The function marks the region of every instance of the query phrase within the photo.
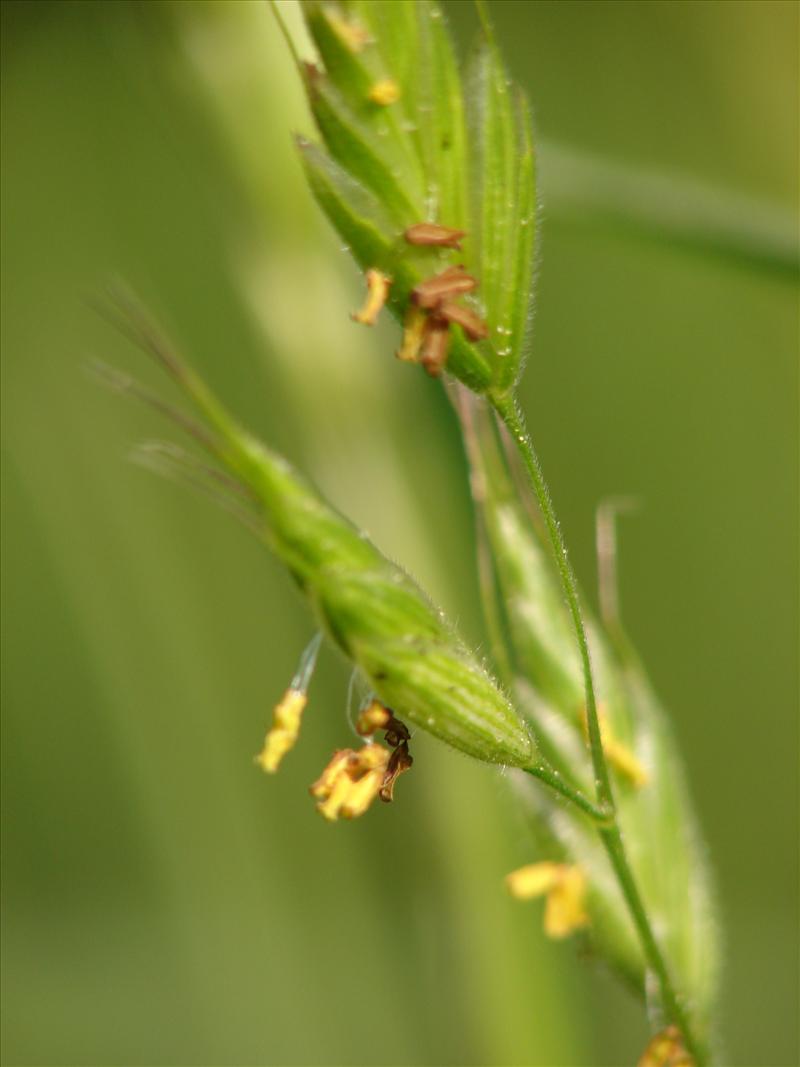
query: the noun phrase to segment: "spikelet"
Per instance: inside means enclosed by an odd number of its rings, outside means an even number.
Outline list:
[[[377,697],[401,719],[416,724],[457,749],[486,762],[532,767],[538,757],[532,736],[500,687],[443,615],[408,574],[382,554],[374,544],[336,510],[287,461],[243,430],[137,306],[118,296],[116,314],[125,321],[126,332],[161,363],[194,404],[209,428],[193,427],[193,432],[227,469],[253,503],[255,522],[265,540],[287,567],[306,596],[324,631],[362,673]],[[293,726],[283,727],[263,761],[271,766],[279,749],[288,743]]]

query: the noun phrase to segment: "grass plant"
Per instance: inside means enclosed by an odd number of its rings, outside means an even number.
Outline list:
[[[471,473],[479,549],[476,565],[491,641],[492,663],[484,662],[407,573],[379,550],[284,459],[242,428],[136,304],[118,292],[109,307],[122,328],[167,371],[195,409],[191,416],[166,404],[126,378],[104,372],[111,385],[149,401],[188,433],[207,459],[165,444],[148,447],[146,461],[208,490],[246,523],[287,566],[326,637],[350,662],[366,694],[357,725],[365,747],[337,751],[312,791],[324,816],[356,817],[378,797],[391,800],[396,775],[411,768],[406,721],[475,759],[513,769],[507,777],[531,828],[531,865],[509,875],[508,888],[519,899],[546,896],[545,929],[552,936],[582,942],[624,978],[645,1004],[654,1038],[639,1061],[646,1067],[711,1062],[717,970],[717,927],[705,856],[671,729],[607,592],[602,619],[592,618],[582,596],[516,390],[532,341],[532,309],[539,217],[536,187],[536,154],[528,103],[509,79],[483,6],[478,39],[465,65],[458,63],[441,10],[430,0],[308,0],[302,8],[317,55],[304,62],[287,34],[317,127],[320,143],[297,140],[309,187],[366,277],[367,301],[354,317],[369,327],[385,306],[401,324],[397,353],[411,369],[443,381],[460,424]],[[311,660],[307,659],[276,711],[261,764],[272,772],[298,737]],[[386,749],[373,737],[383,729]]]

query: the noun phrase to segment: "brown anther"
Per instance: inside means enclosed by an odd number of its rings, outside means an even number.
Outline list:
[[[442,303],[436,312],[437,316],[449,323],[460,326],[468,338],[473,341],[485,339],[489,333],[487,325],[478,315],[469,308],[458,304],[453,301],[447,300]]]
[[[413,303],[420,308],[427,309],[434,309],[450,298],[474,290],[477,285],[476,279],[465,271],[462,266],[452,266],[437,274],[422,281],[412,290],[411,297]]]
[[[413,759],[409,753],[407,743],[404,741],[392,752],[379,794],[381,800],[387,803],[392,802],[395,783],[399,776],[410,769],[413,763]]]
[[[428,322],[424,335],[420,358],[425,371],[432,377],[439,377],[446,364],[450,338],[449,324],[437,318],[431,317]]]
[[[377,700],[373,700],[368,707],[361,712],[356,722],[356,731],[361,736],[371,736],[376,730],[383,729],[389,726],[393,719],[392,712]]]
[[[410,226],[404,233],[405,240],[410,244],[420,246],[428,246],[445,247],[460,250],[460,242],[466,235],[466,231],[455,229],[432,223],[423,222]]]
[[[385,743],[392,748],[395,748],[402,743],[410,740],[410,734],[406,726],[398,719],[391,715],[384,737]]]

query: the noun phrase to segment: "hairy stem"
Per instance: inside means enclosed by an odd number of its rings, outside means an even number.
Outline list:
[[[548,534],[573,625],[581,659],[586,700],[587,725],[598,800],[601,806],[610,814],[614,812],[615,806],[609,773],[602,745],[588,641],[581,614],[577,584],[538,458],[520,412],[515,402],[495,403],[495,408],[514,439],[531,481]]]
[[[698,1067],[704,1062],[704,1052],[693,1037],[688,1018],[674,986],[663,954],[656,938],[627,856],[618,823],[608,767],[602,744],[588,640],[581,614],[577,583],[538,458],[521,413],[513,397],[494,401],[495,410],[513,438],[530,479],[545,525],[574,629],[583,669],[589,742],[597,791],[598,811],[603,817],[597,827],[641,942],[648,964],[658,983],[663,1007],[670,1019],[680,1030],[687,1048]]]
[[[609,827],[597,827],[620,886],[644,950],[647,961],[658,983],[664,1012],[680,1031],[686,1048],[697,1067],[702,1067],[707,1062],[705,1049],[701,1047],[693,1033],[688,1016],[672,981],[665,959],[658,943],[626,854],[620,829],[616,821]]]
[[[574,805],[591,819],[599,828],[611,825],[613,818],[613,814],[593,803],[578,790],[569,785],[558,771],[546,764],[540,762],[534,766],[523,768],[525,772],[536,778]]]

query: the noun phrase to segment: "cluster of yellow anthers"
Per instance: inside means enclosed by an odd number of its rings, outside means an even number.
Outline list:
[[[519,868],[506,876],[506,884],[512,896],[520,900],[527,900],[542,896],[547,896],[544,918],[544,930],[549,937],[561,940],[588,923],[588,916],[585,910],[586,880],[584,873],[579,866],[545,861]]]
[[[618,772],[630,781],[634,788],[641,788],[648,783],[648,772],[632,750],[616,738],[614,734],[606,713],[601,704],[598,710],[598,719],[603,750],[607,760]],[[584,710],[582,718],[584,733],[588,738],[588,721]]]
[[[672,1024],[661,1032],[655,1035],[648,1044],[638,1062],[637,1067],[694,1067],[694,1061],[686,1050],[679,1030]]]
[[[378,795],[385,802],[392,802],[396,778],[411,767],[413,760],[408,749],[409,733],[405,725],[376,699],[361,713],[356,725],[357,732],[369,741],[358,750],[346,749],[336,751],[317,782],[310,787],[310,793],[318,800],[317,809],[327,819],[333,821],[341,817],[350,819],[363,815]],[[290,687],[274,710],[272,725],[267,733],[262,751],[256,758],[257,763],[266,773],[276,773],[285,754],[296,744],[303,710],[307,702],[306,692]],[[377,730],[384,730],[387,748],[370,740]]]
[[[362,737],[369,738],[378,730],[383,730],[387,748],[371,741],[358,750],[346,749],[336,751],[320,778],[309,790],[318,801],[317,809],[327,820],[334,821],[340,817],[352,819],[363,814],[377,797],[387,803],[392,801],[395,782],[399,775],[411,768],[413,761],[408,749],[409,732],[403,723],[394,717],[390,710],[374,699],[361,713],[356,724],[356,730]]]
[[[460,265],[453,265],[421,282],[411,291],[411,300],[405,316],[403,338],[396,356],[403,361],[420,362],[430,376],[439,377],[446,364],[451,325],[458,325],[470,340],[475,341],[488,337],[487,324],[471,309],[457,302],[459,297],[476,289],[478,281]],[[404,239],[411,245],[460,249],[460,242],[466,235],[465,231],[430,223],[418,223],[405,230]],[[392,282],[391,278],[373,267],[366,274],[368,293],[364,306],[352,316],[354,320],[365,325],[374,325],[378,314],[386,302]]]

